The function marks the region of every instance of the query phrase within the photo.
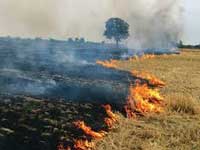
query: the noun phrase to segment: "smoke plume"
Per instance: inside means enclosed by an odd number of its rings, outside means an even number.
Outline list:
[[[111,17],[119,17],[127,21],[130,25],[130,37],[127,43],[130,47],[138,48],[169,48],[178,40],[181,32],[181,0],[167,0],[163,1],[159,0],[83,0],[85,1],[77,0],[61,0],[57,1],[53,0],[22,0],[18,1],[14,0],[0,0],[0,35],[7,35],[29,37],[41,36],[42,37],[51,37],[63,39],[70,37],[77,37],[81,36],[90,40],[99,41],[104,40],[103,34],[105,21]]]

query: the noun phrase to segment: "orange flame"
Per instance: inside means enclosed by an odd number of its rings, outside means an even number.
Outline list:
[[[144,55],[143,55],[140,57],[136,55],[133,57],[129,58],[129,61],[141,61],[147,59],[152,59],[156,57],[156,55],[152,54],[146,54]]]
[[[103,66],[103,67],[116,69],[117,67],[117,60],[112,59],[110,60],[103,61],[97,60],[96,63],[98,64]]]
[[[152,89],[148,88],[147,84],[145,84],[141,85],[137,83],[135,87],[134,88],[131,84],[129,91],[129,95],[127,99],[127,103],[125,107],[126,113],[127,111],[127,115],[130,119],[132,117],[134,112],[138,112],[143,114],[148,113],[158,113],[163,112],[163,101],[164,99],[160,94],[158,90],[159,89]]]
[[[131,102],[128,100],[126,105],[124,107],[126,114],[127,118],[134,118],[135,119],[136,118],[136,114],[133,112],[131,108],[132,108]]]
[[[97,59],[96,64],[102,65],[103,67],[117,69],[118,67],[118,60],[111,59],[109,60],[102,61],[98,60]],[[151,59],[156,57],[156,55],[152,54],[147,54],[145,55],[144,55],[140,57],[136,55],[133,57],[129,58],[129,61],[141,61],[147,59]]]
[[[104,117],[104,121],[108,128],[111,129],[115,123],[115,121],[114,121],[110,118],[106,117],[105,119]]]
[[[102,105],[102,106],[105,110],[108,116],[112,119],[116,121],[117,121],[117,117],[118,119],[117,115],[112,112],[112,109],[110,105],[108,104],[106,105]]]
[[[157,78],[153,75],[146,72],[141,72],[134,70],[132,70],[131,73],[132,75],[137,77],[140,78],[145,79],[143,80],[148,80],[150,84],[155,86],[162,87],[166,85],[164,82]]]
[[[77,150],[91,150],[95,148],[95,146],[94,142],[90,142],[87,140],[75,140],[74,143],[74,149]]]
[[[71,147],[67,146],[66,149],[63,144],[59,144],[57,147],[57,150],[71,150]]]
[[[118,116],[112,112],[111,106],[108,104],[106,105],[102,105],[102,106],[105,110],[108,116],[108,117],[104,119],[104,121],[108,127],[108,128],[112,128],[115,123],[117,122],[118,118]]]
[[[107,132],[103,131],[96,132],[91,129],[91,127],[87,126],[86,125],[84,121],[81,121],[79,120],[75,122],[74,121],[74,125],[78,128],[82,129],[84,132],[86,134],[92,137],[93,138],[100,139],[98,138],[102,138],[107,134],[105,133]]]
[[[140,59],[141,60],[147,59],[151,59],[156,57],[156,55],[152,54],[147,54],[143,55]]]
[[[160,94],[158,89],[151,89],[146,85],[148,84],[140,84],[140,83],[140,79],[135,81],[139,81],[139,82],[136,82],[136,86],[131,85],[129,89],[129,93],[125,107],[124,107],[128,118],[136,118],[137,113],[144,115],[148,113],[159,113],[164,111],[163,105],[164,103],[163,101],[164,99]],[[90,136],[95,139],[100,139],[104,137],[107,133],[108,132],[102,131],[97,132],[92,130],[91,127],[87,126],[84,121],[77,120],[79,121],[74,122],[74,124],[77,128],[82,129],[85,134]],[[140,72],[132,69],[131,74],[139,78],[146,80],[148,80],[149,84],[159,87],[161,87],[165,86],[165,83],[159,79],[152,75],[146,72]],[[102,106],[105,110],[108,116],[108,117],[104,118],[104,122],[105,122],[109,129],[111,129],[116,122],[118,122],[119,116],[112,112],[112,108],[109,104],[107,105],[102,105]],[[95,149],[95,143],[87,140],[74,140],[74,145],[73,149],[78,150],[90,150]],[[110,59],[112,60],[104,61],[96,61],[96,63],[105,67],[110,68],[117,69],[118,67],[118,61],[116,60]],[[154,55],[144,55],[140,57],[136,56],[129,58],[129,61],[141,61],[147,59],[151,59],[157,57]],[[63,148],[65,147],[62,144],[58,145],[57,150],[71,150],[71,147]]]

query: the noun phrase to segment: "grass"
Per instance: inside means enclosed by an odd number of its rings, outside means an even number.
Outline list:
[[[129,120],[121,116],[119,123],[110,133],[107,137],[97,143],[97,150],[173,150],[200,150],[200,68],[200,51],[196,50],[181,50],[181,55],[171,55],[158,57],[141,61],[130,62],[129,60],[116,62],[119,69],[129,71],[133,69],[137,70],[146,71],[155,75],[162,80],[166,82],[167,86],[161,89],[161,93],[165,96],[166,104],[166,109],[164,113],[157,115],[150,115],[146,117],[140,118],[136,120]]]
[[[180,113],[184,113],[188,114],[195,115],[200,113],[199,104],[200,103],[193,98],[188,96],[188,97],[183,96],[185,95],[176,94],[172,94],[167,97],[166,96],[167,101],[167,105],[168,111],[176,112]]]

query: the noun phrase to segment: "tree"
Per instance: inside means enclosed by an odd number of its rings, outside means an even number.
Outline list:
[[[77,43],[79,42],[79,38],[77,36],[75,39],[76,44]]]
[[[182,40],[180,40],[178,46],[179,48],[183,48],[183,44]]]
[[[79,41],[81,43],[85,43],[85,39],[84,38],[80,38]]]
[[[114,38],[114,39],[116,42],[117,48],[119,43],[122,39],[127,39],[129,36],[129,24],[123,20],[119,18],[110,18],[106,23],[106,29],[104,33],[104,36],[106,36],[106,38],[110,39]]]
[[[71,43],[73,43],[74,42],[72,38],[68,38],[68,42]]]

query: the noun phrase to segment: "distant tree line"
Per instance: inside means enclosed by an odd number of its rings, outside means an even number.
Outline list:
[[[68,38],[67,42],[68,41],[70,43],[85,43],[87,41],[83,38],[81,38],[75,37],[77,38],[72,39],[74,38]]]
[[[187,45],[182,42],[184,41],[180,41],[178,44],[178,48],[182,48],[191,49],[200,49],[200,44],[196,45]]]

